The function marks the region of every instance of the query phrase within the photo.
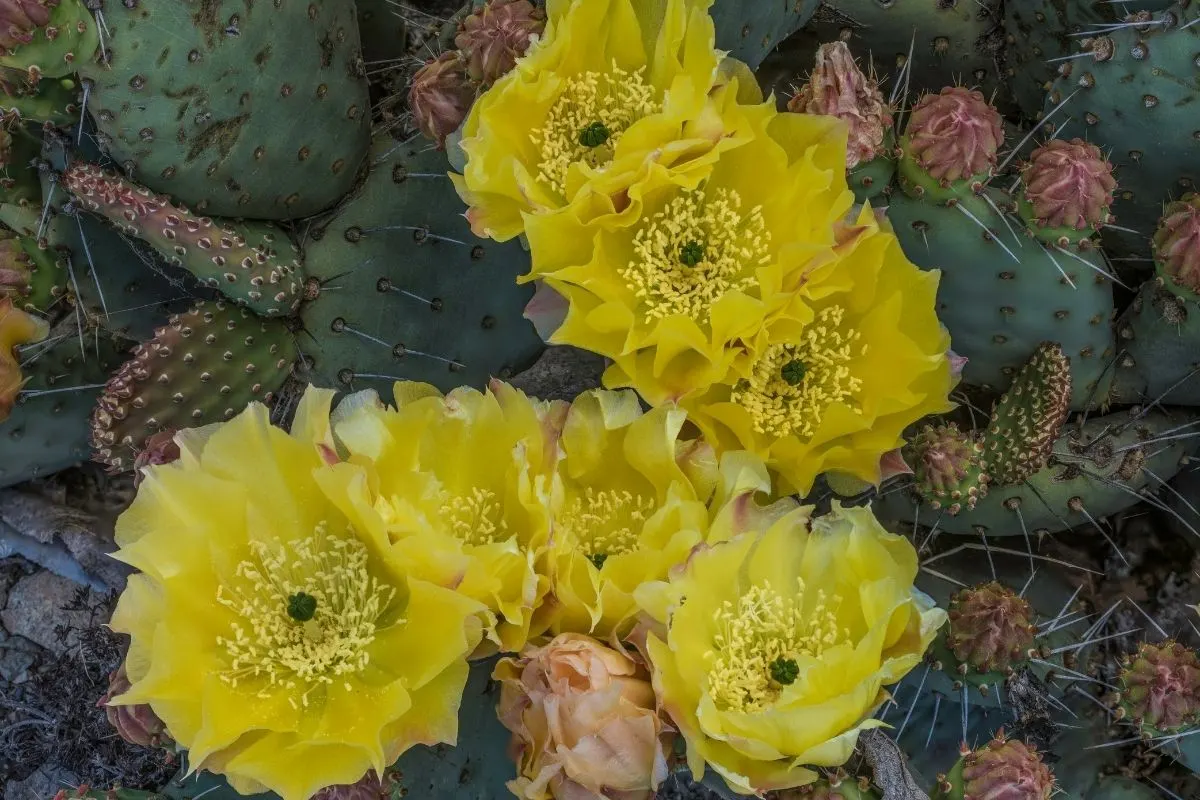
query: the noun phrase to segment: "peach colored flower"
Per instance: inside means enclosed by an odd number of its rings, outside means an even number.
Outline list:
[[[631,657],[584,635],[565,633],[541,647],[528,646],[520,657],[500,660],[493,676],[503,684],[498,713],[501,722],[513,733],[511,748],[519,776],[507,786],[522,800],[649,800],[667,774],[666,749],[671,735],[656,712],[655,696],[646,669]]]

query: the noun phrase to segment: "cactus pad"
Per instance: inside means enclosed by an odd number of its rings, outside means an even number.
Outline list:
[[[165,193],[200,214],[277,220],[306,216],[331,206],[352,187],[369,143],[369,103],[353,0],[245,3],[241,0],[178,0],[174,2],[109,3],[105,9],[109,63],[80,65],[82,77],[91,83],[89,107],[109,154],[135,179],[155,191]]]
[[[962,590],[952,598],[949,611],[950,625],[948,644],[958,661],[979,672],[1008,672],[1014,663],[1026,661],[1029,650],[1033,647],[1035,630],[1032,611],[1029,603],[1010,589],[996,582]]]
[[[0,9],[0,65],[26,70],[34,84],[40,76],[56,78],[73,72],[93,57],[99,44],[98,25],[81,0],[9,0]]]
[[[127,182],[115,173],[90,164],[76,163],[63,174],[62,184],[88,211],[103,217],[126,234],[140,238],[152,246],[168,264],[186,269],[204,284],[218,289],[236,303],[264,316],[277,316],[295,311],[302,297],[303,265],[299,250],[282,230],[268,223],[218,221],[195,215],[184,208],[173,205],[168,198]]]
[[[402,379],[429,382],[445,390],[461,385],[483,386],[490,377],[505,378],[533,363],[544,347],[533,326],[521,316],[533,293],[532,287],[516,285],[516,277],[528,270],[528,256],[517,242],[502,244],[474,239],[463,216],[461,202],[446,176],[445,155],[379,138],[373,149],[373,168],[366,182],[329,223],[317,230],[306,250],[310,281],[320,286],[318,297],[301,309],[304,328],[300,346],[313,361],[314,380],[338,388],[389,388],[393,381]]]
[[[1120,686],[1120,710],[1138,726],[1146,737],[1172,733],[1200,724],[1200,655],[1176,642],[1167,642],[1163,644],[1142,643],[1133,657],[1127,660],[1119,676]]]
[[[1034,150],[1022,173],[1021,195],[1018,210],[1028,229],[1041,241],[1063,247],[1087,242],[1106,224],[1113,221],[1109,211],[1113,204],[1117,183],[1112,174],[1112,166],[1097,147],[1078,138],[1070,141],[1054,139]]]
[[[926,425],[904,450],[905,460],[913,465],[916,492],[935,509],[944,509],[953,517],[963,508],[973,509],[978,498],[987,494],[988,477],[985,470],[983,445],[975,436],[961,432],[953,422],[946,425]]]
[[[747,64],[752,70],[757,69],[770,52],[791,35],[802,28],[820,6],[819,0],[787,0],[783,2],[745,2],[741,0],[716,0],[710,10],[715,26],[717,48],[728,52],[733,57]]]
[[[1005,219],[999,210],[1009,202],[1007,196],[990,190],[982,196],[966,198],[947,208],[897,193],[890,198],[888,214],[907,257],[921,267],[941,269],[938,297],[938,316],[950,332],[954,351],[968,359],[963,375],[964,382],[1002,392],[1042,342],[1058,342],[1071,365],[1073,410],[1099,406],[1106,396],[1113,374],[1114,338],[1111,322],[1115,314],[1112,281],[1096,270],[1108,270],[1098,251],[1065,254],[1030,240]]]
[[[1071,398],[1071,382],[1070,363],[1057,343],[1042,344],[1014,379],[1011,386],[993,408],[990,423],[983,441],[987,460],[989,477],[994,485],[1016,485],[1047,465],[1054,444],[1067,417]]]
[[[899,167],[901,185],[909,195],[937,201],[947,201],[975,192],[993,173],[1004,136],[1002,117],[979,92],[956,86],[923,95],[912,109],[900,146],[902,151]]]
[[[257,318],[248,311],[219,302],[198,304],[191,311],[175,316],[156,332],[154,339],[135,348],[132,357],[109,379],[92,417],[92,437],[97,459],[117,469],[129,469],[151,436],[163,430],[195,427],[231,418],[253,400],[269,403],[292,369],[295,357],[292,333],[284,322]]]

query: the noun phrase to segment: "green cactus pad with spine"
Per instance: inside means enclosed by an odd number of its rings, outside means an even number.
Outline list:
[[[983,440],[989,478],[993,485],[1004,486],[1018,484],[1047,465],[1054,444],[1067,417],[1071,396],[1070,363],[1057,343],[1046,342],[1041,345],[1013,380],[1010,387],[993,408],[990,423]]]
[[[269,403],[290,373],[296,357],[292,334],[285,322],[256,317],[246,310],[220,301],[209,303],[202,302],[188,312],[172,317],[153,339],[134,348],[133,355],[109,380],[92,416],[92,438],[97,460],[119,469],[129,469],[148,438],[159,431],[195,427],[230,419],[252,401]]]
[[[1200,103],[1196,58],[1200,51],[1200,8],[1190,2],[1153,15],[1146,24],[1110,30],[1092,39],[1075,37],[1093,56],[1064,61],[1046,99],[1045,112],[1066,100],[1065,105],[1042,128],[1049,131],[1070,117],[1072,129],[1109,154],[1121,184],[1116,194],[1117,223],[1138,233],[1106,228],[1101,236],[1111,256],[1144,255],[1147,250],[1147,238],[1157,225],[1164,202],[1200,186],[1200,126],[1195,115]]]
[[[340,389],[378,388],[387,395],[394,380],[422,380],[445,390],[461,385],[483,386],[490,377],[506,378],[532,364],[544,347],[533,326],[521,316],[534,288],[516,285],[515,278],[528,270],[528,255],[516,241],[504,244],[474,239],[463,216],[463,207],[447,177],[444,153],[423,150],[425,144],[405,145],[380,138],[373,147],[373,168],[366,182],[316,234],[320,238],[306,246],[308,273],[321,286],[318,298],[302,307],[301,350],[314,361],[314,381]]]
[[[180,0],[168,3],[109,4],[105,11],[110,38],[111,64],[82,66],[82,77],[91,82],[89,107],[108,151],[128,175],[154,191],[165,193],[200,214],[277,220],[307,216],[331,206],[350,189],[367,150],[369,138],[369,104],[353,1],[329,0],[318,3],[247,3],[240,0]]]
[[[1073,410],[1100,405],[1112,378],[1114,300],[1111,281],[1086,265],[1107,269],[1096,252],[1067,255],[1047,250],[1023,234],[1016,223],[1010,224],[982,197],[967,198],[953,207],[938,206],[897,193],[890,200],[888,214],[907,257],[920,267],[941,270],[938,298],[938,316],[951,334],[954,352],[969,358],[963,373],[964,382],[1002,392],[1041,342],[1058,342],[1071,364]],[[1008,198],[997,192],[989,192],[987,197],[1001,209]],[[968,213],[987,227],[978,227]],[[1074,286],[1059,271],[1060,266]]]
[[[77,123],[80,118],[80,107],[77,100],[81,90],[78,83],[72,76],[58,79],[44,79],[35,85],[29,84],[25,75],[9,68],[0,68],[0,109],[7,114],[17,114],[24,122],[49,123],[58,126],[68,126]]]
[[[99,45],[99,26],[82,0],[24,0],[31,5],[51,6],[47,23],[25,33],[30,39],[15,46],[0,50],[0,65],[26,71],[33,77],[40,76],[58,78],[74,72],[92,60]]]
[[[1200,302],[1188,301],[1156,280],[1146,281],[1116,324],[1117,340],[1122,352],[1116,366],[1109,400],[1118,403],[1138,403],[1157,400],[1170,405],[1200,405]]]
[[[1006,80],[1009,92],[1016,105],[1027,118],[1034,118],[1043,111],[1047,87],[1056,77],[1060,61],[1053,61],[1076,51],[1079,37],[1069,35],[1096,29],[1096,24],[1115,21],[1111,8],[1100,0],[1005,0],[1003,7],[1004,52]]]
[[[945,509],[952,517],[963,508],[973,508],[979,497],[987,495],[988,485],[983,445],[976,437],[962,432],[955,423],[943,425],[926,425],[904,449],[905,460],[912,465],[914,473],[914,490],[935,509]]]
[[[1196,413],[1173,410],[1170,416],[1158,410],[1145,413],[1129,411],[1088,419],[1082,426],[1068,425],[1055,443],[1050,464],[1017,486],[991,487],[987,496],[979,500],[973,510],[964,510],[956,516],[948,516],[924,503],[915,508],[911,498],[904,493],[894,493],[875,501],[876,514],[882,519],[931,526],[937,521],[939,531],[976,536],[1020,536],[1044,531],[1052,533],[1070,528],[1083,533],[1096,533],[1092,522],[1130,507],[1140,500],[1142,489],[1158,490],[1180,470],[1194,446],[1188,439],[1170,438],[1172,432],[1200,418]]]
[[[207,286],[221,291],[227,298],[263,316],[281,316],[295,311],[302,297],[303,265],[301,253],[283,230],[267,222],[237,222],[200,217],[179,206],[172,205],[168,198],[126,181],[116,173],[82,162],[72,165],[63,176],[62,184],[86,210],[102,217],[125,233],[139,238],[151,245],[168,264],[185,269]]]
[[[44,343],[21,351],[22,373],[28,379],[9,417],[0,424],[0,486],[9,486],[37,477],[42,477],[90,459],[88,419],[103,384],[124,358],[121,347],[105,332],[94,329],[79,332],[73,319],[69,318],[53,329]]]
[[[752,70],[757,69],[770,52],[807,23],[820,5],[819,0],[786,0],[782,2],[745,2],[741,0],[716,0],[710,11],[714,21],[716,33],[716,47],[748,65]]]

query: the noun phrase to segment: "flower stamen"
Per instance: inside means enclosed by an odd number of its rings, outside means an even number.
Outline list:
[[[838,625],[837,608],[841,601],[840,596],[827,597],[824,591],[818,591],[813,605],[806,609],[804,580],[798,579],[795,595],[782,595],[767,582],[753,586],[735,602],[725,601],[713,617],[719,629],[713,640],[714,649],[707,652],[709,691],[719,709],[746,712],[760,711],[775,700],[787,686],[799,679],[801,659],[819,659],[826,650],[851,640],[849,630]]]
[[[624,132],[637,121],[648,115],[660,112],[662,105],[654,87],[645,82],[644,68],[631,72],[620,69],[614,62],[609,73],[584,72],[566,80],[562,92],[547,114],[544,125],[530,131],[531,141],[540,148],[537,180],[546,184],[557,193],[565,195],[567,174],[573,164],[583,163],[595,168],[602,168],[610,162]]]
[[[327,523],[321,522],[310,537],[272,546],[259,540],[250,542],[252,557],[238,563],[232,580],[218,586],[216,600],[239,619],[230,623],[231,636],[216,639],[228,656],[228,666],[220,675],[221,680],[233,687],[248,679],[265,679],[267,686],[259,690],[262,697],[268,688],[304,688],[299,702],[307,706],[309,693],[316,687],[364,670],[370,660],[368,649],[381,629],[377,621],[396,595],[396,588],[383,583],[368,572],[368,549],[349,531],[343,536],[329,536]],[[402,617],[389,625],[404,624]]]
[[[655,505],[653,501],[626,490],[597,490],[588,486],[582,494],[578,494],[568,501],[555,520],[557,533],[581,552],[599,569],[609,557],[636,551],[643,525],[653,512]]]
[[[863,382],[852,373],[851,362],[866,353],[867,345],[859,343],[860,332],[843,326],[845,312],[841,306],[833,306],[821,310],[802,336],[800,342],[771,345],[752,369],[749,377],[738,383],[731,394],[731,402],[747,409],[756,432],[782,438],[793,435],[806,440],[817,431],[829,407],[841,402],[857,413],[862,413],[856,399]]]
[[[628,286],[642,302],[644,319],[648,323],[678,314],[703,322],[714,304],[728,292],[752,290],[758,283],[757,269],[771,261],[770,246],[771,238],[760,205],[743,212],[741,195],[734,190],[716,189],[708,197],[703,189],[681,192],[639,230],[634,237],[634,260],[619,271]]]
[[[455,537],[467,545],[477,546],[502,541],[508,537],[508,526],[501,513],[501,509],[495,493],[488,489],[473,487],[470,494],[453,496],[444,494],[441,510],[442,518]]]

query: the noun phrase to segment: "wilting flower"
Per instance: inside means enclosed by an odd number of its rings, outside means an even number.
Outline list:
[[[467,216],[476,235],[504,241],[523,233],[523,214],[539,214],[567,208],[584,217],[637,214],[626,209],[647,176],[663,174],[693,188],[705,175],[721,151],[739,145],[750,133],[739,130],[746,114],[736,106],[737,85],[727,83],[708,97],[718,79],[719,54],[714,48],[714,27],[707,10],[713,0],[666,0],[654,4],[629,0],[549,0],[545,33],[501,80],[475,102],[464,125],[461,146],[468,159],[463,174],[450,176],[469,207]]]
[[[846,156],[846,169],[852,169],[886,153],[885,139],[889,138],[893,128],[893,117],[891,105],[886,103],[876,81],[863,73],[856,63],[846,43],[841,40],[820,45],[817,51],[815,66],[809,80],[788,103],[788,109],[793,112],[834,116],[846,123],[849,129]]]
[[[659,625],[646,639],[657,697],[687,743],[687,764],[698,779],[711,765],[737,793],[754,794],[812,783],[818,776],[810,767],[834,767],[848,761],[861,731],[884,724],[872,717],[887,695],[883,687],[899,680],[919,662],[946,616],[912,587],[919,566],[915,550],[905,538],[885,532],[868,509],[835,506],[830,514],[811,520],[811,508],[798,508],[763,528],[738,535],[697,552],[665,583],[645,584],[637,597]]]
[[[109,723],[123,740],[129,743],[143,747],[156,747],[171,742],[163,723],[147,704],[131,705],[110,705],[109,700],[128,691],[132,687],[123,662],[117,670],[110,674],[108,689],[97,705],[103,708]]]
[[[731,369],[762,345],[765,321],[788,305],[807,281],[809,273],[834,257],[834,225],[854,202],[844,176],[845,127],[831,117],[776,113],[771,109],[758,137],[722,155],[703,184],[691,188],[666,179],[648,181],[637,195],[640,212],[619,225],[608,219],[585,223],[562,214],[527,217],[527,231],[533,266],[526,280],[539,278],[568,301],[566,318],[549,341],[590,349],[614,361],[603,378],[608,387],[633,387],[652,405],[680,400],[726,378]]]
[[[497,618],[494,647],[517,653],[528,638],[533,615],[550,585],[541,565],[549,538],[549,493],[557,451],[557,434],[567,405],[534,401],[512,387],[497,380],[485,394],[464,386],[444,396],[431,385],[408,382],[395,384],[395,408],[382,406],[372,391],[349,397],[335,414],[334,431],[358,472],[345,486],[341,504],[354,523],[389,543],[392,552],[399,560],[440,585],[485,603]]]
[[[892,231],[882,228],[872,211],[864,208],[855,225],[839,227],[837,257],[813,272],[789,309],[770,322],[766,343],[742,372],[700,394],[683,398],[682,405],[718,451],[746,449],[762,457],[783,482],[780,488],[806,494],[817,474],[831,469],[876,484],[880,481],[880,457],[903,444],[902,430],[926,415],[951,409],[947,396],[954,382],[947,354],[950,339],[934,314],[939,273],[917,269],[904,255]]]
[[[540,613],[552,632],[589,632],[601,638],[628,631],[637,609],[632,593],[643,581],[665,579],[669,568],[685,560],[691,549],[705,539],[708,521],[706,502],[717,481],[717,465],[711,449],[701,441],[680,441],[679,434],[687,416],[682,411],[657,408],[644,415],[633,392],[593,391],[576,398],[567,414],[560,442],[562,454],[556,480],[550,556],[551,591]]]
[[[254,403],[231,421],[178,437],[179,459],[149,468],[135,500],[117,522],[118,558],[136,568],[113,614],[112,629],[132,636],[126,666],[131,686],[110,705],[149,705],[174,740],[189,751],[188,766],[225,775],[235,790],[247,794],[270,790],[289,800],[306,800],[325,786],[355,783],[371,768],[379,774],[412,745],[456,742],[459,700],[467,677],[467,656],[480,642],[485,606],[406,571],[379,532],[352,524],[333,500],[353,465],[327,463],[330,391],[310,389],[303,399],[291,434],[270,425],[267,408]]]
[[[413,76],[409,91],[409,105],[416,125],[423,135],[437,142],[439,147],[444,146],[446,137],[459,128],[466,116],[476,93],[476,87],[468,80],[464,63],[457,52],[449,51],[436,58],[430,60]]]
[[[463,56],[467,73],[472,80],[487,84],[493,83],[513,68],[517,59],[525,53],[532,40],[541,34],[545,23],[545,14],[528,0],[488,0],[485,4],[468,15],[463,21],[455,38],[455,44]]]
[[[502,684],[498,718],[513,734],[511,747],[517,764],[518,777],[507,785],[521,800],[605,800],[648,800],[667,773],[666,750],[668,735],[656,710],[655,694],[645,669],[631,657],[586,636],[568,633],[560,635],[543,647],[528,647],[519,658],[502,659],[493,674]]]
[[[7,419],[25,383],[17,350],[18,346],[42,341],[49,333],[48,323],[42,319],[15,308],[11,298],[4,297],[0,299],[0,422]]]

